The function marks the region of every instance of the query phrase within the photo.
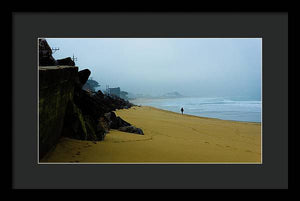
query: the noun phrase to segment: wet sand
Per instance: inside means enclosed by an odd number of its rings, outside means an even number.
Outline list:
[[[115,111],[117,115],[139,128],[143,129],[144,135],[127,133],[115,130],[111,130],[106,136],[104,141],[93,142],[89,141],[83,141],[66,138],[62,138],[53,151],[43,158],[40,162],[91,163],[261,163],[261,123],[242,122],[214,119],[181,114],[145,106]]]

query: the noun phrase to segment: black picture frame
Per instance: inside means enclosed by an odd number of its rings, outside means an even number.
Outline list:
[[[24,12],[14,11],[10,13],[11,24],[12,60],[12,139],[12,189],[59,189],[63,188],[90,189],[228,189],[287,189],[292,187],[295,173],[295,156],[294,152],[295,144],[294,114],[295,98],[295,20],[293,12],[275,10],[275,12],[173,12],[99,12],[65,12]],[[235,36],[244,37],[264,37],[263,52],[263,82],[269,78],[268,84],[264,83],[263,94],[270,88],[278,89],[277,93],[270,95],[270,99],[264,99],[267,108],[264,112],[263,122],[267,121],[267,125],[272,125],[274,132],[283,131],[281,135],[271,137],[264,133],[264,142],[271,143],[264,152],[264,166],[246,165],[186,165],[108,165],[103,166],[77,165],[37,166],[36,161],[36,125],[36,107],[35,103],[36,84],[36,45],[33,41],[38,37],[44,36],[51,37],[90,37],[96,35],[102,37],[221,37],[231,37]],[[195,31],[196,22],[201,25],[202,32]],[[77,175],[78,182],[74,182],[73,175]],[[95,27],[96,21],[99,25],[99,30]],[[214,177],[205,177],[205,173]],[[87,175],[79,176],[84,171]],[[115,172],[113,178],[108,176]],[[279,97],[280,101],[271,98]],[[229,26],[224,29],[224,23]],[[259,171],[258,178],[255,171]],[[99,174],[99,172],[106,172],[106,174]],[[288,68],[283,66],[288,63]],[[278,160],[277,164],[272,160]],[[215,29],[209,26],[214,25]],[[272,111],[276,111],[276,116]],[[168,27],[163,26],[167,23]]]

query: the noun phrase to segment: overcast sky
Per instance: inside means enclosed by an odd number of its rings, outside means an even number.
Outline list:
[[[104,38],[76,39],[46,38],[49,44],[53,48],[57,47],[61,50],[55,52],[53,55],[55,59],[59,59],[75,55],[77,58],[76,66],[81,70],[87,68],[91,70],[91,76],[94,80],[98,81],[103,89],[107,84],[111,87],[121,87],[121,90],[127,91],[133,93],[139,93],[155,95],[176,91],[187,96],[216,97],[224,96],[249,97],[257,99],[261,98],[262,45],[261,38],[241,39],[229,39],[221,38],[219,39],[199,38]]]

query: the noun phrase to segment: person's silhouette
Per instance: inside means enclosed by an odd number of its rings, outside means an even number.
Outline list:
[[[182,106],[181,111],[183,115],[183,113],[184,110]]]

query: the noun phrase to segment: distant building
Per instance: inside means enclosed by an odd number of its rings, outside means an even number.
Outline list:
[[[128,100],[128,96],[127,98],[128,92],[124,91],[122,91],[121,92],[120,87],[115,88],[111,88],[107,87],[106,92],[106,94],[116,96],[121,98],[125,100]]]

